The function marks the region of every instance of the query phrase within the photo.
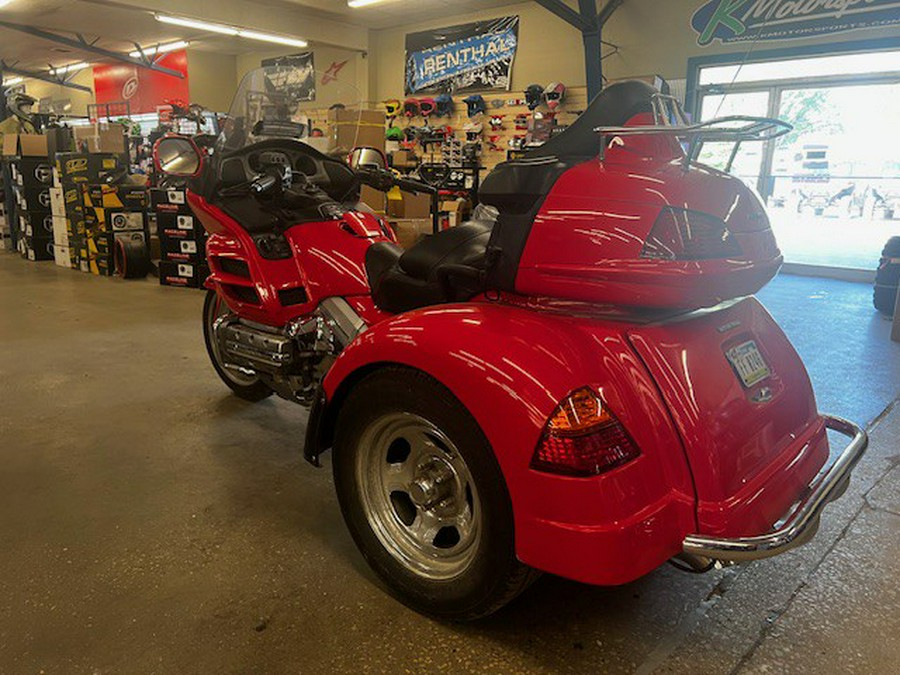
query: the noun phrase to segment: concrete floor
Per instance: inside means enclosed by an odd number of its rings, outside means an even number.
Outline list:
[[[314,470],[298,457],[306,414],[299,408],[274,399],[253,406],[230,396],[206,362],[199,322],[202,292],[94,277],[0,253],[0,607],[0,673],[384,672],[705,673],[824,672],[894,673],[900,658],[900,405],[872,424],[872,446],[845,498],[828,508],[826,521],[814,542],[781,558],[705,575],[687,575],[667,566],[628,586],[597,589],[545,576],[513,605],[477,625],[443,625],[414,614],[382,592],[343,528],[328,470]]]

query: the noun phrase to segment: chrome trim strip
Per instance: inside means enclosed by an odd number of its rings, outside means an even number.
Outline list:
[[[780,528],[768,533],[750,537],[722,538],[696,534],[688,535],[683,542],[684,553],[716,561],[741,561],[759,559],[781,554],[810,540],[817,529],[821,512],[826,504],[842,495],[851,472],[864,453],[868,445],[868,437],[865,431],[850,421],[828,415],[823,415],[826,427],[853,439],[823,476],[810,485],[807,495]]]

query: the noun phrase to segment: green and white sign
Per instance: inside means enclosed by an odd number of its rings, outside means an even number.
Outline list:
[[[851,31],[900,25],[900,1],[896,0],[709,0],[693,14],[691,25],[698,35],[698,45],[705,46],[716,40],[725,43],[748,41],[797,39]]]

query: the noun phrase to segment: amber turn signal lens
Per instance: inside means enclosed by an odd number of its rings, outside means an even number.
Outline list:
[[[622,465],[638,457],[640,453],[625,429],[607,408],[600,396],[587,386],[573,392],[560,403],[549,418],[531,463],[533,469],[553,473],[582,477],[595,476]]]

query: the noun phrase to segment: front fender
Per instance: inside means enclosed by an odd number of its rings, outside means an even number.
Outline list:
[[[445,385],[470,412],[490,442],[507,483],[515,518],[517,554],[521,560],[540,569],[595,583],[621,583],[637,577],[679,552],[682,538],[695,529],[693,487],[681,443],[651,377],[625,338],[626,323],[571,317],[499,303],[478,302],[421,309],[380,322],[357,338],[338,358],[323,381],[329,416],[333,421],[345,396],[360,377],[383,365],[398,364],[421,370]],[[595,478],[572,478],[532,470],[529,465],[545,424],[557,404],[572,390],[585,385],[593,386],[636,441],[642,455],[624,466]]]

